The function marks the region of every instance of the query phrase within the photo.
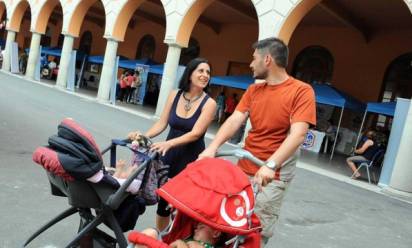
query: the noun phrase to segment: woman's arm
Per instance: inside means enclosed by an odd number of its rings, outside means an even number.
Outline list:
[[[354,151],[354,153],[359,154],[363,154],[366,150],[368,148],[371,146],[373,146],[374,142],[372,140],[368,139],[369,140],[366,140],[362,146]]]
[[[172,91],[169,95],[165,106],[163,110],[159,120],[145,133],[145,136],[151,138],[155,137],[161,133],[165,130],[168,124],[169,115],[172,108],[173,101],[177,93],[177,91]]]
[[[162,142],[159,142],[152,145],[152,149],[156,150],[164,155],[170,148],[186,144],[196,140],[202,136],[206,131],[211,122],[213,121],[216,109],[216,102],[211,98],[209,98],[203,108],[201,113],[192,130],[189,132],[179,137]]]

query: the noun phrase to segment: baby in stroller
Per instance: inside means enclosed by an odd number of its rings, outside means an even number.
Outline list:
[[[210,248],[217,247],[224,243],[224,234],[220,231],[213,228],[203,223],[199,222],[195,225],[193,236],[185,240],[179,239],[171,243],[170,246],[173,248]],[[157,239],[159,238],[159,231],[153,228],[149,228],[142,231],[142,233],[152,238]],[[144,248],[147,246],[136,244],[133,248]]]
[[[247,176],[236,166],[229,161],[217,158],[207,158],[189,164],[185,170],[157,190],[158,195],[166,200],[177,213],[167,232],[158,234],[154,229],[146,229],[143,233],[131,232],[128,237],[130,242],[137,247],[179,247],[238,247],[251,248],[260,246],[260,224],[257,216],[253,213],[254,203],[254,191]],[[161,241],[155,239],[161,237]]]

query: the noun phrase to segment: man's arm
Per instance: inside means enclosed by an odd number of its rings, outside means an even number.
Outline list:
[[[275,170],[279,169],[287,159],[291,157],[296,151],[303,142],[305,138],[307,132],[309,128],[309,124],[305,122],[297,122],[292,124],[290,130],[289,134],[278,149],[269,157],[268,161],[272,160],[276,162],[276,166],[273,170],[265,166],[261,167],[255,174],[255,180],[259,185],[264,186],[268,183],[274,179],[275,174]]]
[[[243,113],[239,111],[235,111],[224,123],[219,129],[213,140],[205,150],[199,155],[199,159],[207,157],[215,157],[216,152],[220,146],[232,137],[246,120],[248,116],[247,112]]]
[[[276,169],[280,168],[285,161],[293,155],[302,143],[303,143],[309,128],[309,124],[305,122],[297,122],[292,124],[290,130],[289,134],[275,153],[270,156],[268,160],[273,160],[275,161],[277,165],[275,169]]]

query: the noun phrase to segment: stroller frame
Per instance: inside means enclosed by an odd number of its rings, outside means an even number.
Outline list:
[[[175,225],[174,224],[176,220],[176,215],[183,213],[177,213],[167,227],[163,230],[159,232],[159,236],[158,239],[153,238],[141,233],[135,231],[130,233],[128,238],[130,242],[141,245],[145,245],[151,248],[169,248],[170,246],[162,241],[163,237],[170,234]],[[254,163],[260,167],[265,165],[265,162],[256,157],[248,151],[239,148],[234,150],[221,151],[217,151],[214,157],[234,157],[238,159],[246,159]],[[225,241],[225,245],[233,248],[237,248],[241,246],[247,238],[247,234],[235,234],[230,239]],[[247,223],[250,229],[252,226],[251,216],[255,210],[253,208],[246,212],[248,222]],[[251,186],[253,193],[255,199],[259,191],[258,185],[256,183],[252,183]],[[183,212],[177,207],[173,208],[178,212]],[[204,223],[198,219],[194,218],[194,220]],[[129,245],[129,248],[133,246]],[[182,215],[189,216],[184,214]]]
[[[87,238],[90,237],[92,242],[95,241],[104,247],[116,247],[116,243],[122,248],[127,248],[127,241],[119,224],[115,217],[114,212],[129,194],[126,190],[132,182],[147,166],[151,161],[157,157],[157,153],[151,153],[148,159],[143,162],[127,179],[116,191],[108,185],[100,185],[89,182],[76,180],[71,182],[66,181],[50,172],[47,173],[51,188],[52,195],[58,196],[67,197],[71,207],[62,212],[41,227],[24,242],[23,247],[25,247],[32,241],[42,233],[60,221],[76,213],[80,214],[80,222],[78,232],[75,238],[71,240],[66,247],[75,247],[81,242],[88,242]],[[131,140],[117,140],[113,139],[110,146],[101,152],[102,155],[110,150],[110,166],[115,168],[117,146],[126,146]],[[113,230],[115,238],[97,228],[102,223],[106,224],[109,228]],[[95,211],[95,216],[92,212],[93,208]]]

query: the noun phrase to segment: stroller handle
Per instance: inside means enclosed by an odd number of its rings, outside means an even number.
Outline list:
[[[118,208],[121,202],[121,200],[124,196],[124,194],[132,182],[141,172],[145,170],[149,163],[153,160],[157,158],[159,154],[156,152],[149,152],[148,157],[139,167],[139,168],[134,171],[126,180],[115,193],[108,198],[106,202],[106,205],[110,206],[110,208],[114,209]],[[107,149],[109,150],[116,147],[116,146],[120,146],[129,147],[127,146],[133,142],[129,139],[113,139],[112,142],[111,146]],[[112,161],[113,164],[116,161]]]
[[[233,156],[239,159],[247,159],[259,166],[264,166],[266,163],[253,155],[253,154],[248,151],[239,148],[239,149],[224,151],[217,151],[216,156],[215,154],[216,157]]]

